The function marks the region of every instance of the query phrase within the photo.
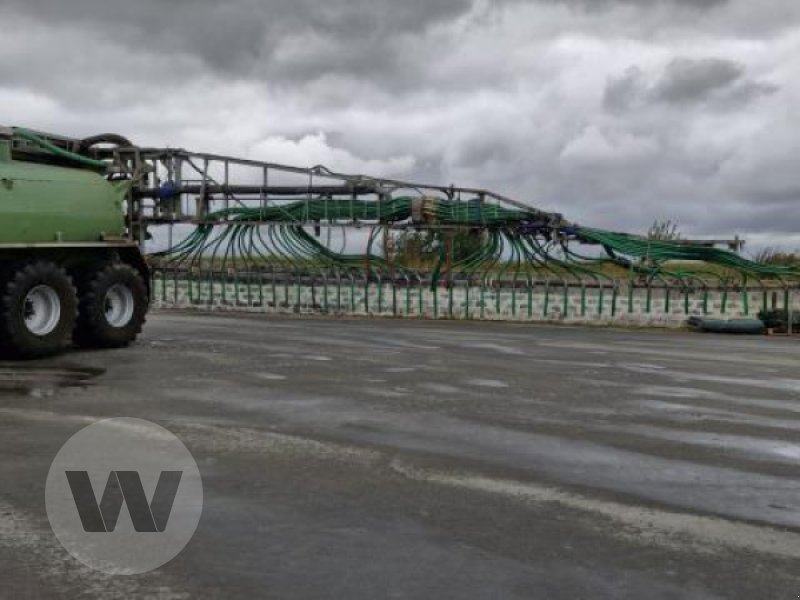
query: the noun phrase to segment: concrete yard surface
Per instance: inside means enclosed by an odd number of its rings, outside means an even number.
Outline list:
[[[163,313],[152,315],[139,344],[115,351],[77,351],[45,362],[0,364],[0,555],[3,598],[261,598],[302,599],[727,598],[796,599],[800,594],[800,342],[784,338],[708,336],[678,333],[484,323],[371,320],[288,319]],[[63,549],[49,527],[44,502],[46,474],[59,448],[82,427],[106,417],[136,417],[155,422],[176,434],[194,455],[204,479],[204,511],[195,536],[179,556],[156,571],[138,576],[109,576],[86,568]]]

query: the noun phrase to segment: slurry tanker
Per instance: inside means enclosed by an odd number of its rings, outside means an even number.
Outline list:
[[[223,295],[221,302],[236,306],[243,285],[248,306],[264,301],[264,281],[284,278],[295,282],[348,281],[353,285],[432,288],[462,286],[519,288],[524,282],[611,286],[624,277],[645,286],[673,286],[685,291],[714,285],[740,291],[754,284],[766,290],[798,285],[800,269],[752,262],[739,255],[741,240],[696,241],[656,239],[584,227],[565,221],[560,214],[544,211],[489,191],[337,173],[320,166],[304,168],[170,148],[141,147],[114,133],[79,139],[18,128],[0,127],[0,355],[32,358],[53,355],[68,346],[111,348],[128,345],[141,332],[150,302],[153,268],[176,285],[187,287],[190,297]],[[396,251],[399,243],[410,249],[409,238],[427,251],[423,259]]]

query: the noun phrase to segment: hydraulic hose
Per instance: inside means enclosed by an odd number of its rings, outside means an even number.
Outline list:
[[[89,158],[60,148],[39,136],[25,129],[15,128],[14,133],[15,137],[31,142],[57,156],[92,168],[105,170],[109,166],[106,162]]]

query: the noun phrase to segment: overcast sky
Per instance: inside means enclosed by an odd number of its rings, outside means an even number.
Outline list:
[[[673,219],[689,236],[747,236],[757,245],[774,244],[800,248],[800,4],[795,0],[179,0],[0,0],[0,122],[81,136],[113,130],[144,144],[170,145],[302,165],[325,164],[335,169],[487,187],[584,224],[640,232],[656,220]]]

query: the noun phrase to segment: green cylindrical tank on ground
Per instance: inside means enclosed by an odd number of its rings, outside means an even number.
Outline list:
[[[96,172],[89,169],[64,167],[11,160],[9,141],[0,139],[0,245],[15,244],[89,243],[118,240],[125,235],[123,203],[131,182],[110,182]]]

